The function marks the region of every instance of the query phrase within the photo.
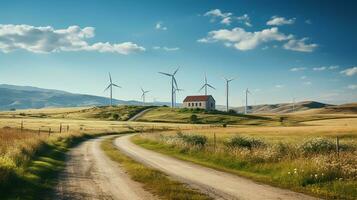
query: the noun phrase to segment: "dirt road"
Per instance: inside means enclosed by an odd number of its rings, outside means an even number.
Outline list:
[[[142,148],[130,142],[131,135],[117,138],[115,141],[115,145],[126,154],[138,161],[162,171],[167,174],[189,184],[206,192],[218,199],[233,199],[256,200],[260,199],[269,200],[275,199],[294,200],[302,199],[306,200],[315,199],[306,195],[257,183],[253,181],[230,174],[180,160]]]
[[[127,174],[120,168],[118,164],[110,160],[102,151],[100,147],[100,143],[105,137],[97,139],[89,140],[74,148],[68,153],[68,158],[65,170],[60,176],[59,184],[56,189],[55,199],[76,199],[88,199],[105,200],[109,199],[126,200],[146,200],[155,199],[151,194],[143,190],[140,184],[131,180]]]

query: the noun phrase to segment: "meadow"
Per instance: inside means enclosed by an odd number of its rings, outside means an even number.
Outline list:
[[[191,130],[171,131],[163,133],[146,133],[134,137],[132,141],[143,147],[185,160],[250,178],[257,181],[314,195],[322,198],[353,199],[357,198],[357,146],[357,118],[347,118],[345,119],[334,119],[303,122],[300,126],[283,127],[266,127],[248,126],[225,128],[215,128]],[[339,152],[336,151],[336,136],[339,140]]]

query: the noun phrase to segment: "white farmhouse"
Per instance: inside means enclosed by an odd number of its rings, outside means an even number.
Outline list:
[[[207,110],[215,110],[215,99],[210,95],[199,95],[197,96],[188,96],[184,99],[183,104],[184,107],[187,108],[193,109],[194,108],[199,108]]]

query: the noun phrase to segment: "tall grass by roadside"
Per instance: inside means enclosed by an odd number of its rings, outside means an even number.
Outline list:
[[[339,154],[335,153],[335,145],[333,140],[325,137],[303,138],[297,141],[281,142],[273,142],[257,137],[236,135],[226,138],[209,138],[204,135],[178,133],[177,135],[169,134],[144,134],[134,137],[133,141],[137,144],[146,148],[200,164],[251,178],[255,180],[290,189],[315,195],[326,198],[357,199],[357,147],[356,143],[346,142],[341,143]]]
[[[128,172],[132,179],[143,184],[144,188],[156,195],[161,199],[165,199],[169,200],[173,199],[178,200],[188,200],[186,199],[195,200],[206,200],[213,199],[208,196],[196,190],[192,189],[188,186],[184,184],[174,180],[170,179],[168,176],[161,172],[145,166],[133,160],[122,153],[114,147],[113,143],[113,139],[108,139],[102,142],[101,147],[108,156],[113,160],[117,162]]]
[[[42,134],[38,135],[38,133],[30,130],[8,129],[0,129],[0,195],[1,199],[51,199],[50,194],[55,183],[58,174],[64,167],[65,163],[65,154],[68,148],[76,144],[85,139],[109,133],[103,133],[99,132],[89,134],[77,132],[73,132],[58,134],[53,134],[50,136],[47,134]],[[122,129],[121,132],[128,131],[128,129]]]

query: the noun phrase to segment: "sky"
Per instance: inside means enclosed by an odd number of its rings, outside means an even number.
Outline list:
[[[250,88],[249,104],[267,104],[297,101],[312,100],[336,104],[357,102],[357,30],[356,1],[309,1],[305,0],[275,1],[232,1],[185,1],[120,1],[78,0],[48,1],[34,0],[30,1],[4,0],[0,3],[0,84],[26,85],[92,95],[109,96],[104,90],[109,83],[108,72],[112,74],[113,82],[123,87],[114,91],[114,98],[126,100],[140,100],[142,88],[149,91],[146,101],[170,101],[170,78],[157,72],[172,73],[179,67],[176,77],[179,88],[184,89],[177,96],[179,103],[187,95],[203,94],[204,90],[200,91],[206,73],[209,84],[217,88],[208,90],[220,105],[225,105],[225,82],[223,78],[236,78],[230,84],[230,106],[242,106],[245,98],[244,89]]]

